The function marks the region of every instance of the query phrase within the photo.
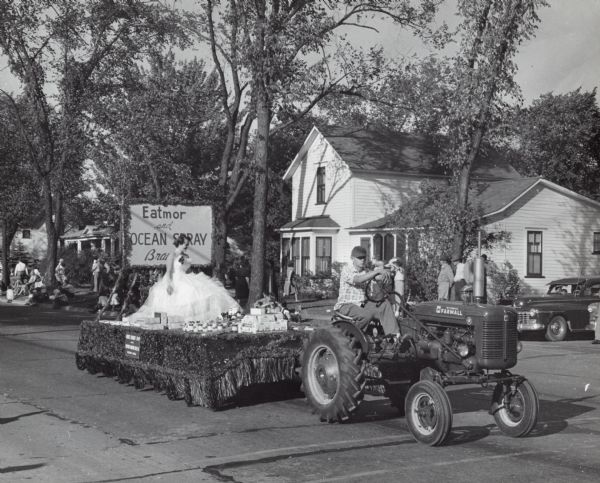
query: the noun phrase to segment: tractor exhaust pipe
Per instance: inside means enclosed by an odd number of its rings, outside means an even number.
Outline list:
[[[485,298],[485,267],[483,258],[479,256],[474,259],[473,264],[473,296],[476,303],[482,303]]]

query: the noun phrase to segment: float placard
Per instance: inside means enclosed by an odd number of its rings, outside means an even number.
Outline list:
[[[173,243],[175,238],[180,234],[187,234],[191,240],[188,250],[190,257],[190,263],[196,265],[211,265],[212,233],[212,208],[208,206],[197,206],[137,204],[130,206],[130,227],[128,235],[131,245],[131,250],[129,262],[131,266],[165,265],[168,257],[175,249]]]

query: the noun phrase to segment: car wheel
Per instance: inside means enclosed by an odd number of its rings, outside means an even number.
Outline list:
[[[559,315],[552,318],[550,322],[547,327],[545,336],[548,341],[563,341],[566,339],[568,332],[568,328],[566,319],[562,316]]]

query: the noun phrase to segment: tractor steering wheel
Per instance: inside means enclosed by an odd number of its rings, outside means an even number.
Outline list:
[[[393,290],[390,290],[380,283],[375,279],[371,279],[366,283],[365,288],[365,296],[367,300],[378,304],[382,302],[387,299],[389,300],[392,295],[394,296],[394,300],[399,299],[402,307],[406,304],[403,296]],[[378,286],[373,288],[373,281]]]

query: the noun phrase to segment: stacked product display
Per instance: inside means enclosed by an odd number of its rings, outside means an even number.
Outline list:
[[[288,323],[282,310],[278,307],[255,307],[250,309],[250,314],[245,315],[240,321],[238,329],[240,333],[259,333],[281,331],[286,331],[288,328]]]

